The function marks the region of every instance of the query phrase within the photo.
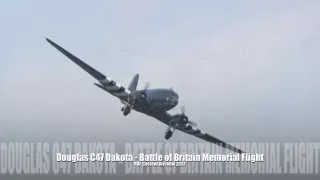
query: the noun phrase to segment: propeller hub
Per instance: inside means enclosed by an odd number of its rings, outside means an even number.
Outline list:
[[[187,116],[183,114],[182,113],[180,117],[183,122],[187,123],[189,121]]]

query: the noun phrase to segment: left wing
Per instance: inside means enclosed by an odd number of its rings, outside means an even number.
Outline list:
[[[202,139],[208,142],[210,142],[222,147],[228,149],[237,153],[243,153],[245,152],[241,150],[219,139],[206,133],[200,129],[196,127],[189,125],[191,126],[186,126],[186,124],[180,124],[174,128],[177,129],[181,131],[194,136]],[[166,112],[164,113],[159,113],[153,116],[162,122],[168,125],[169,125],[169,123],[172,119],[174,117]]]
[[[72,61],[79,66],[93,77],[100,82],[100,84],[96,83],[95,84],[95,85],[111,94],[116,97],[117,97],[122,101],[127,101],[128,93],[125,88],[121,86],[116,84],[115,81],[112,80],[107,77],[103,74],[87,64],[80,59],[69,52],[51,40],[47,38],[46,39],[48,43],[49,43],[58,50],[66,56]]]

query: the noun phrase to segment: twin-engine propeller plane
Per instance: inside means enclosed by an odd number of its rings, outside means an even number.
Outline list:
[[[179,96],[174,90],[170,89],[148,89],[148,83],[143,90],[137,90],[137,87],[139,78],[139,74],[136,74],[129,85],[128,89],[125,88],[116,84],[116,82],[107,77],[84,62],[51,40],[47,38],[46,40],[54,47],[87,72],[96,79],[100,83],[93,83],[98,87],[116,97],[119,98],[123,105],[121,109],[124,116],[126,116],[133,110],[140,112],[155,118],[167,125],[168,127],[165,133],[165,139],[168,140],[173,134],[176,129],[191,135],[195,136],[204,140],[218,145],[228,149],[237,153],[243,153],[243,151],[212,136],[206,133],[199,129],[195,123],[189,120],[185,113],[183,107],[180,114],[172,115],[167,112],[169,110],[173,108],[178,104]]]

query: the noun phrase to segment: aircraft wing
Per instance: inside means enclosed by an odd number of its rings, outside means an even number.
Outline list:
[[[192,135],[199,138],[211,143],[213,143],[224,148],[228,149],[237,153],[243,153],[245,152],[241,150],[211,135],[206,133],[202,130],[194,126],[190,125],[191,126],[186,126],[186,124],[180,124],[174,129],[177,129],[190,135]],[[170,120],[172,120],[173,116],[169,114],[165,112],[166,113],[159,113],[153,116],[162,122],[168,125],[169,125]]]
[[[224,148],[228,149],[237,153],[243,153],[243,151],[215,137],[208,134],[197,128],[192,127],[192,129],[188,130],[185,125],[181,125],[183,126],[179,126],[177,129],[186,133],[194,136],[204,140],[208,142],[210,142],[220,146]]]
[[[97,80],[100,83],[95,83],[95,85],[109,93],[117,97],[122,101],[127,101],[128,93],[125,88],[121,86],[116,84],[115,81],[112,80],[107,77],[103,74],[87,64],[80,59],[57,44],[51,40],[47,38],[46,39],[48,43],[49,43],[72,61],[79,66]]]

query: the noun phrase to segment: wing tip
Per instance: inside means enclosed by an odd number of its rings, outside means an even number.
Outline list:
[[[55,44],[50,38],[46,37],[45,39],[48,43],[53,44]]]

